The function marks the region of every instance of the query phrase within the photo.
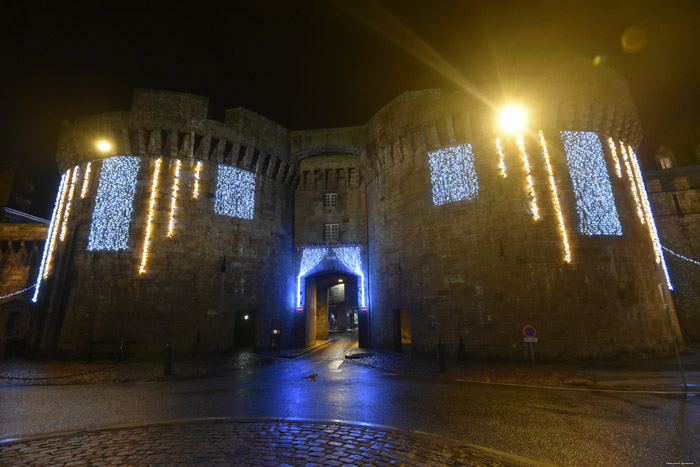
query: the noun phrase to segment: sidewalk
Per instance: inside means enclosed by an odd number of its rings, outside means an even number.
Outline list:
[[[407,466],[507,466],[542,465],[520,457],[452,440],[383,427],[338,423],[279,420],[251,421],[237,421],[229,419],[200,419],[157,424],[78,431],[60,434],[52,434],[27,440],[0,442],[0,465],[43,465],[62,466],[85,465],[213,465],[258,466],[302,466],[306,467],[339,466],[349,467],[402,465]]]
[[[353,349],[345,358],[356,364],[367,366],[393,374],[420,377],[437,377],[455,380],[475,382],[577,388],[613,389],[626,390],[683,392],[683,382],[675,355],[666,357],[610,362],[554,363],[523,363],[480,361],[447,357],[447,371],[440,374],[437,360],[434,356],[399,353],[383,350],[373,350]],[[691,348],[680,354],[688,386],[688,392],[700,393],[700,349]]]

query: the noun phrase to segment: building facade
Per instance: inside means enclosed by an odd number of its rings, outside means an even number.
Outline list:
[[[38,307],[32,321],[32,344],[37,350],[79,353],[92,341],[126,340],[139,352],[172,340],[179,349],[213,351],[252,343],[258,348],[306,346],[336,330],[357,330],[360,345],[428,352],[442,339],[451,353],[461,344],[470,355],[519,359],[527,351],[522,329],[529,324],[537,329],[537,353],[544,359],[569,359],[661,354],[671,351],[673,337],[682,340],[668,288],[670,284],[635,152],[642,137],[637,114],[624,79],[611,70],[576,59],[519,86],[531,112],[527,127],[510,134],[496,125],[496,98],[487,89],[449,93],[433,90],[405,93],[384,107],[365,126],[293,132],[245,109],[229,109],[224,123],[207,120],[207,99],[197,96],[159,91],[136,91],[131,111],[98,115],[74,122],[59,141],[58,162],[63,174],[34,296]]]

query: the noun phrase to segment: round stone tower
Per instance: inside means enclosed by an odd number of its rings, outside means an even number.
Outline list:
[[[225,123],[207,120],[207,98],[171,92],[143,90],[136,92],[131,111],[97,115],[74,122],[62,135],[58,150],[59,167],[63,174],[35,298],[41,305],[33,326],[39,349],[81,353],[95,343],[125,342],[130,350],[141,351],[159,347],[172,340],[180,351],[208,351],[246,345],[271,346],[271,326],[290,329],[293,300],[293,187],[297,182],[297,164],[289,158],[286,129],[245,109],[227,110]]]
[[[497,109],[505,103],[486,90],[445,94],[436,90],[405,93],[376,114],[367,126],[368,149],[365,155],[369,220],[369,273],[372,344],[399,349],[408,339],[418,351],[432,351],[441,339],[450,351],[490,357],[521,358],[530,352],[522,331],[528,324],[536,329],[535,353],[546,358],[580,358],[669,352],[672,342],[664,302],[669,302],[664,264],[634,150],[641,138],[640,124],[625,81],[611,69],[592,66],[588,60],[575,60],[553,69],[534,81],[520,84],[518,95],[529,116],[524,128],[510,134],[499,127]],[[680,337],[671,304],[674,332]]]

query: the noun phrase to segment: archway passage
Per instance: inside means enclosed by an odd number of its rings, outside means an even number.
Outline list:
[[[303,314],[299,312],[295,324],[298,346],[303,339],[305,346],[313,345],[314,341],[330,339],[335,335],[343,334],[356,342],[361,331],[361,312],[358,281],[358,276],[347,272],[331,271],[323,271],[305,278],[305,293],[306,299]]]

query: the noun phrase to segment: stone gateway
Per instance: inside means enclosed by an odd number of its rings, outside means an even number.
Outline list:
[[[62,133],[57,156],[62,177],[41,263],[31,324],[31,346],[39,351],[81,355],[94,342],[126,342],[135,353],[161,348],[169,340],[181,352],[216,351],[251,345],[258,349],[304,347],[339,331],[358,332],[359,345],[430,352],[441,339],[449,353],[516,359],[528,358],[521,331],[526,324],[537,328],[537,358],[554,360],[669,353],[673,335],[682,341],[672,306],[672,330],[668,325],[661,293],[668,294],[670,283],[636,155],[642,132],[626,82],[614,71],[582,59],[568,62],[518,86],[529,117],[516,128],[503,128],[497,121],[502,97],[491,88],[447,93],[437,90],[406,92],[384,107],[365,126],[294,132],[243,108],[227,110],[224,123],[207,119],[208,99],[199,96],[154,90],[136,90],[131,110],[87,117],[74,123]]]

